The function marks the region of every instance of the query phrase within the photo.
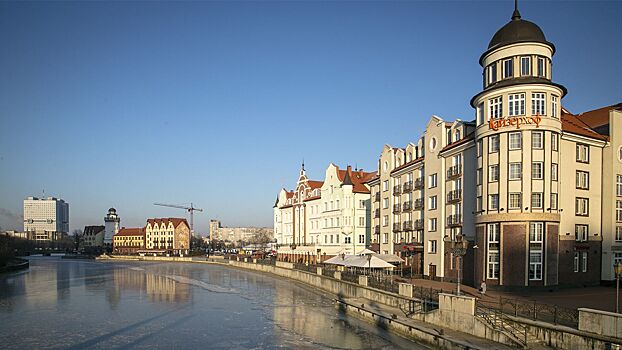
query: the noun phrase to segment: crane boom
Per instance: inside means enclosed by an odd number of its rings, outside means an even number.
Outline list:
[[[195,211],[203,212],[203,209],[198,208],[194,207],[192,203],[191,203],[189,207],[180,205],[161,203],[152,203],[155,205],[174,208],[183,209],[189,212],[190,214],[190,226],[191,234],[194,236],[193,220],[194,212]]]

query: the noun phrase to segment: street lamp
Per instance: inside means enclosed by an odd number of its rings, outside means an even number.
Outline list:
[[[461,280],[461,273],[462,267],[463,257],[466,253],[468,246],[468,242],[463,235],[459,234],[460,235],[456,235],[454,239],[448,236],[443,237],[444,242],[448,245],[449,249],[448,249],[450,253],[460,258],[460,265],[458,269],[457,294],[457,296],[461,294],[460,288]]]
[[[614,269],[616,277],[616,313],[619,313],[619,293],[620,277],[622,273],[622,263],[619,262],[621,261],[619,261],[614,264]]]
[[[368,275],[371,275],[371,264],[372,254],[368,254],[367,253],[366,258],[368,262],[369,271]]]

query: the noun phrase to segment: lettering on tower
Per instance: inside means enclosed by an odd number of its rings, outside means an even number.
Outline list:
[[[499,130],[501,128],[510,126],[514,126],[518,129],[523,125],[531,125],[535,124],[538,128],[542,118],[539,116],[533,116],[529,117],[525,116],[526,117],[515,117],[492,119],[489,120],[489,128],[495,131]]]

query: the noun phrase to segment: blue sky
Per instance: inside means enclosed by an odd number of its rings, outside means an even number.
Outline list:
[[[147,217],[184,216],[184,211],[153,206],[152,202],[193,203],[206,211],[195,216],[196,231],[207,232],[209,218],[218,218],[226,225],[272,225],[272,206],[280,187],[293,188],[303,157],[310,177],[321,179],[329,162],[344,166],[350,163],[371,171],[384,144],[400,146],[417,139],[432,113],[447,119],[473,119],[469,99],[481,89],[481,68],[477,62],[495,31],[511,19],[513,1],[289,2],[222,2],[0,2],[0,227],[21,229],[22,199],[27,196],[45,194],[62,197],[70,203],[71,229],[101,224],[108,207],[116,207],[126,227],[143,225]],[[575,113],[621,102],[619,82],[622,77],[619,18],[622,2],[520,1],[522,18],[536,22],[558,49],[554,59],[554,79],[570,90],[562,104]]]

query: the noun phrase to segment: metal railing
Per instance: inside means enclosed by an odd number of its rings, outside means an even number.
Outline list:
[[[413,228],[413,222],[409,220],[410,221],[404,221],[402,225],[403,231],[411,231]]]
[[[376,209],[374,212],[374,218],[379,218],[380,216],[380,209]]]
[[[419,177],[421,178],[417,178],[414,183],[414,189],[423,189],[424,185],[423,180],[423,178]]]
[[[410,211],[412,208],[412,201],[408,201],[404,202],[402,206],[404,212],[405,211]]]
[[[462,174],[462,169],[461,165],[455,165],[450,167],[449,167],[447,171],[447,178],[450,179],[458,176]]]
[[[403,184],[403,191],[404,193],[411,192],[413,189],[413,183],[412,181],[408,181]]]
[[[453,214],[455,215],[450,215],[447,217],[447,221],[446,221],[448,226],[458,226],[462,225],[462,219],[461,215],[457,214]]]
[[[578,309],[572,309],[550,304],[540,303],[536,301],[513,299],[500,297],[497,301],[478,301],[478,304],[486,307],[495,309],[503,313],[511,316],[527,318],[533,320],[541,321],[578,328],[579,314]]]
[[[381,226],[378,225],[374,226],[374,232],[375,234],[379,234],[380,232],[380,227]]]
[[[346,270],[341,272],[341,280],[342,280],[354,283],[358,283],[359,281],[359,274],[349,271]]]
[[[401,211],[401,207],[399,203],[398,204],[394,204],[393,207],[393,213],[399,213]]]
[[[401,231],[401,227],[400,223],[393,223],[393,232],[399,232]]]
[[[447,202],[456,202],[461,200],[461,190],[452,190],[447,193]]]
[[[419,199],[415,199],[414,204],[414,208],[415,210],[419,210],[423,209],[424,205],[423,199],[421,198],[417,198]]]
[[[399,185],[395,185],[393,188],[393,194],[395,195],[399,195],[401,192],[401,186]]]
[[[423,228],[423,221],[422,219],[418,219],[414,221],[414,229],[417,230],[422,230]]]

